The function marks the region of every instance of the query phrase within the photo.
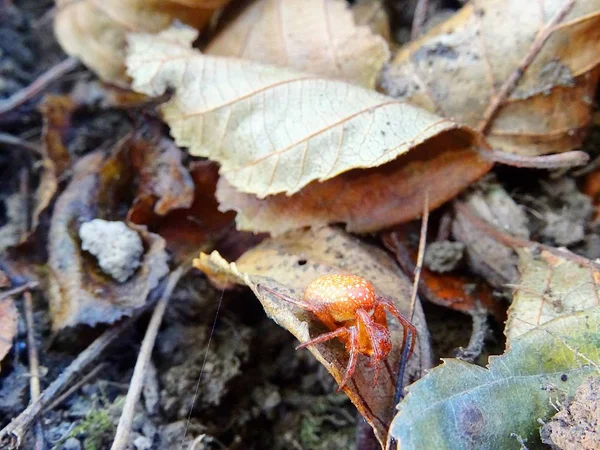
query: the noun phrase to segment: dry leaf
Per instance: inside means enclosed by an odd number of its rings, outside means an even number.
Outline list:
[[[578,388],[573,398],[568,404],[559,406],[559,411],[549,421],[545,423],[540,432],[543,443],[548,445],[553,449],[577,450],[582,449],[600,449],[600,378],[597,374],[586,379]]]
[[[112,323],[145,303],[148,294],[168,271],[165,243],[161,237],[146,231],[144,227],[140,227],[136,230],[142,239],[145,250],[140,267],[132,278],[124,283],[118,283],[100,271],[94,258],[82,252],[78,236],[78,231],[81,224],[97,217],[100,211],[97,204],[100,182],[100,174],[104,161],[102,153],[97,152],[88,155],[80,160],[74,167],[73,179],[58,199],[56,203],[49,233],[50,307],[54,330],[79,324],[94,325],[98,323]]]
[[[499,224],[501,230],[510,229],[509,227],[504,228],[506,222],[498,223],[497,218],[489,208],[491,204],[480,192],[473,192],[465,197],[465,203],[455,203],[455,216],[452,226],[452,234],[456,240],[465,244],[465,250],[469,267],[473,272],[481,276],[491,285],[499,289],[518,280],[517,261],[517,255],[509,245],[496,239],[484,230],[474,224],[471,215],[493,228],[495,227],[489,223]],[[466,214],[464,210],[468,210],[472,215]]]
[[[456,195],[463,189],[488,171],[492,165],[470,149],[467,143],[455,147],[446,143],[443,136],[438,136],[417,147],[407,155],[381,167],[367,170],[354,170],[322,183],[313,182],[297,194],[289,197],[284,194],[273,195],[261,200],[252,195],[239,192],[222,178],[218,181],[217,196],[222,210],[237,210],[236,220],[238,229],[276,234],[305,226],[318,226],[341,222],[345,223],[348,231],[357,232],[377,231],[418,217],[423,211],[424,193],[428,192],[430,208],[435,208]]]
[[[361,26],[368,26],[374,34],[379,35],[383,38],[390,44],[391,38],[389,19],[385,6],[382,0],[358,0],[352,4],[351,8],[356,25]]]
[[[19,244],[27,233],[27,210],[26,206],[27,202],[21,192],[16,192],[3,199],[6,217],[5,223],[0,228],[0,253],[9,248]]]
[[[471,131],[410,105],[350,84],[240,60],[207,56],[189,48],[197,33],[189,28],[176,27],[156,35],[131,34],[129,40],[130,50],[127,60],[128,72],[133,78],[134,90],[153,96],[162,95],[169,87],[175,90],[172,99],[162,106],[162,112],[178,145],[188,147],[192,155],[209,157],[221,164],[221,175],[242,192],[254,194],[260,198],[279,193],[294,194],[313,181],[325,181],[352,169],[381,166],[436,136],[443,137],[438,143],[450,149],[462,148],[477,139]]]
[[[585,181],[583,188],[583,192],[591,198],[595,209],[594,221],[598,221],[600,217],[600,171],[595,171],[586,176]]]
[[[12,348],[13,340],[17,333],[18,317],[18,311],[12,297],[8,297],[0,301],[0,363]]]
[[[225,5],[229,0],[105,0],[101,1],[89,0],[56,0],[57,9],[54,26],[56,37],[67,54],[79,58],[103,80],[111,82],[125,82],[123,61],[125,49],[125,36],[127,32],[157,32],[169,26],[173,21],[177,20],[198,28],[203,27],[210,19],[214,10]]]
[[[132,165],[137,175],[137,193],[129,214],[135,214],[135,210],[146,206],[150,208],[153,213],[163,216],[175,209],[189,208],[194,200],[194,183],[190,174],[181,163],[182,151],[170,140],[162,137],[160,124],[148,122],[135,132],[135,136],[129,141],[129,156]]]
[[[543,0],[528,2],[517,0],[480,0],[466,4],[457,14],[399,52],[383,78],[382,84],[387,94],[412,102],[438,114],[479,129],[487,128],[487,140],[493,147],[509,152],[532,155],[571,150],[582,142],[584,129],[591,120],[591,108],[599,74],[598,65],[600,61],[600,0],[573,0],[573,6],[562,21],[552,29],[552,34],[535,57],[505,104],[501,105],[491,123],[486,124],[486,110],[495,100],[505,82],[519,66],[544,28],[570,1]]]
[[[176,209],[163,216],[152,214],[144,213],[134,206],[130,211],[128,217],[132,222],[147,225],[150,229],[163,237],[167,242],[167,246],[174,254],[178,261],[186,260],[200,251],[213,248],[218,241],[225,236],[234,240],[241,238],[241,233],[235,231],[233,225],[235,216],[233,212],[223,213],[218,210],[218,205],[214,195],[218,178],[218,167],[209,161],[199,161],[191,164],[190,173],[194,189],[192,193],[194,202],[186,208]]]
[[[303,342],[323,331],[324,327],[313,315],[278,298],[260,287],[264,286],[276,289],[293,297],[301,296],[307,285],[320,275],[344,272],[359,275],[372,282],[379,294],[392,298],[403,313],[409,314],[411,284],[385,252],[362,242],[334,228],[321,228],[320,230],[296,231],[277,238],[268,239],[246,253],[235,263],[229,264],[216,252],[209,256],[204,254],[194,264],[212,276],[217,275],[223,280],[248,285],[260,300],[268,316]],[[367,421],[371,424],[380,443],[384,448],[388,428],[393,415],[394,379],[387,370],[383,370],[376,388],[372,387],[372,369],[367,367],[365,358],[360,357],[355,374],[344,390]],[[339,383],[347,366],[348,356],[342,344],[336,340],[308,348]],[[419,304],[415,311],[414,324],[420,332],[415,353],[408,364],[412,382],[420,376],[421,371],[429,367],[431,360],[427,331],[423,313]],[[402,332],[396,321],[390,320],[391,339],[395,344],[388,359],[390,368],[395,371],[398,366],[401,350],[397,343],[402,341]]]
[[[591,308],[600,306],[600,266],[584,258],[575,256],[566,250],[562,251],[564,256],[544,250],[533,252],[529,248],[518,249],[520,280],[516,286],[512,304],[509,308],[505,331],[508,348],[515,338],[555,318]]]
[[[386,42],[382,37],[372,34],[368,26],[357,26],[354,21],[353,14],[345,0],[259,0],[251,5],[214,39],[210,43],[206,50],[206,54],[241,58],[272,65],[293,68],[306,73],[313,73],[358,84],[372,89],[384,63],[390,59],[390,52]]]
[[[472,276],[450,273],[442,274],[433,272],[426,267],[422,267],[420,276],[419,291],[422,297],[433,303],[455,310],[466,313],[473,313],[478,311],[482,308],[494,316],[499,322],[503,322],[506,317],[505,307],[502,303],[493,297],[491,288],[487,283],[483,283]],[[414,227],[409,228],[409,223],[388,232],[382,233],[381,237],[385,246],[396,255],[397,262],[406,274],[414,274],[417,258],[417,247],[413,244],[419,241],[410,238],[411,231],[414,236],[418,236],[418,230]]]
[[[71,129],[71,117],[77,105],[67,96],[46,95],[39,108],[43,118],[42,141],[42,172],[40,176],[40,181],[35,194],[35,204],[33,210],[31,231],[35,230],[39,223],[40,216],[49,206],[58,188],[59,178],[71,167],[71,157],[66,146],[66,138]]]

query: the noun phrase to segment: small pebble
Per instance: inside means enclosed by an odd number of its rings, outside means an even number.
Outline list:
[[[464,244],[459,242],[443,241],[436,242],[432,242],[427,245],[424,256],[424,265],[433,272],[440,273],[446,273],[455,270],[461,262],[464,254]]]
[[[128,227],[125,223],[118,221],[113,222],[100,219],[95,219],[80,225],[79,234],[82,242],[81,247],[96,257],[103,272],[120,282],[124,282],[131,277],[140,265],[140,259],[144,251],[142,241],[138,233]]]
[[[144,436],[139,436],[134,440],[133,445],[135,446],[136,450],[147,450],[151,448],[152,447],[152,443],[151,441],[148,437]]]
[[[73,437],[69,437],[59,448],[59,450],[81,450],[82,446],[79,440]]]

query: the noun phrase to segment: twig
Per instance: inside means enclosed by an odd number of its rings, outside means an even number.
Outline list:
[[[498,93],[487,107],[477,128],[481,133],[485,133],[503,103],[507,100],[519,81],[552,33],[555,26],[560,23],[572,8],[574,4],[575,0],[568,0],[556,14],[537,35],[524,58],[504,83]]]
[[[104,362],[99,364],[93,369],[80,379],[72,386],[55,400],[43,409],[43,412],[50,411],[54,409],[59,406],[62,402],[75,392],[82,386],[87,383],[92,379],[102,370],[108,365]]]
[[[24,302],[25,318],[27,329],[28,358],[29,362],[30,382],[30,395],[32,403],[38,400],[40,396],[40,382],[39,361],[35,336],[35,327],[33,315],[33,309],[32,294],[27,290],[24,294]],[[34,422],[35,432],[35,450],[44,450],[44,438],[42,426],[40,421]]]
[[[0,132],[0,144],[10,145],[15,146],[21,147],[31,151],[39,155],[43,153],[40,147],[25,140],[7,133]]]
[[[424,200],[422,221],[421,226],[417,261],[414,273],[414,280],[412,288],[409,320],[412,322],[414,318],[414,312],[416,304],[418,289],[423,262],[426,243],[429,214],[429,196],[428,191],[426,191]]]
[[[588,153],[581,151],[570,151],[558,154],[538,156],[524,156],[501,151],[496,149],[490,150],[484,150],[480,149],[479,153],[482,157],[490,161],[516,167],[523,168],[548,169],[568,168],[586,165],[590,159]]]
[[[423,26],[425,22],[427,13],[428,5],[428,0],[418,0],[416,5],[414,13],[411,34],[411,39],[414,40],[418,38],[422,33]]]
[[[59,78],[77,67],[80,61],[73,57],[69,57],[52,67],[40,76],[28,86],[17,92],[7,99],[7,100],[0,102],[0,116],[8,112],[21,105],[42,91]]]
[[[150,360],[158,331],[160,326],[169,300],[174,289],[184,272],[183,267],[179,266],[169,277],[163,294],[155,308],[144,337],[126,398],[122,413],[117,428],[114,441],[110,450],[123,450],[127,446],[135,411],[135,407],[139,399],[141,393],[148,364]]]
[[[73,382],[74,379],[111,344],[125,331],[128,329],[147,308],[142,307],[134,313],[134,315],[115,326],[107,330],[74,359],[68,367],[43,391],[38,399],[30,404],[26,409],[9,423],[4,429],[0,430],[0,448],[17,448],[22,442],[23,438],[31,424],[38,416],[62,390],[65,386]]]
[[[37,281],[31,281],[26,283],[8,290],[0,292],[0,301],[12,296],[14,296],[33,289],[37,288],[39,284]]]
[[[414,278],[411,295],[409,321],[413,321],[416,304],[421,271],[423,263],[427,234],[429,214],[429,194],[426,190],[424,201],[418,252],[417,260],[414,272]],[[409,333],[408,338],[400,359],[395,395],[393,404],[395,408],[402,398],[404,376],[408,359],[408,352],[412,345],[412,340],[418,338]]]

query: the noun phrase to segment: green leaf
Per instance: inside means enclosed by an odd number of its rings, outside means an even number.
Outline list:
[[[453,359],[444,360],[444,364],[434,369],[426,376],[412,385],[393,422],[390,431],[401,449],[502,449],[519,448],[518,438],[522,438],[529,449],[540,447],[539,419],[546,420],[556,412],[552,404],[572,396],[586,376],[600,373],[600,307],[591,309],[555,319],[514,339],[509,350],[504,355],[491,358],[487,369]]]

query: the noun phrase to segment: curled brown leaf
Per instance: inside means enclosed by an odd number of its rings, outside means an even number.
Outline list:
[[[54,330],[79,324],[94,325],[101,323],[111,323],[126,315],[130,314],[145,303],[148,294],[168,271],[165,243],[160,236],[147,232],[143,226],[136,229],[142,240],[145,251],[139,268],[132,278],[123,283],[118,283],[100,270],[95,259],[81,250],[78,231],[81,224],[97,217],[100,212],[97,202],[100,183],[100,174],[104,161],[103,153],[97,152],[80,159],[74,168],[72,181],[57,200],[52,219],[49,236],[49,282],[50,308]]]

